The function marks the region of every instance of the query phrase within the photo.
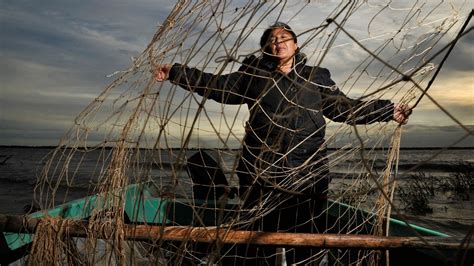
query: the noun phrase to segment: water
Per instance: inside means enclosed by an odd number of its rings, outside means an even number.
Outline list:
[[[45,164],[44,160],[53,150],[49,148],[9,147],[0,147],[0,162],[11,156],[4,164],[0,165],[0,213],[7,214],[18,214],[23,213],[24,206],[32,203],[34,186],[39,175]],[[400,154],[399,171],[402,177],[399,186],[410,186],[409,178],[410,174],[421,172],[427,178],[441,182],[458,171],[462,165],[471,164],[470,176],[473,177],[472,168],[474,161],[474,149],[455,149],[445,150],[440,153],[435,149],[402,149]],[[474,195],[471,190],[468,199],[458,199],[450,192],[440,191],[430,199],[430,206],[434,211],[423,216],[411,215],[412,219],[435,224],[439,227],[450,227],[457,228],[462,231],[474,223]],[[98,182],[97,176],[104,171],[110,158],[111,150],[76,153],[70,164],[69,176],[74,175],[75,182],[72,187],[64,180],[59,189],[68,187],[68,200],[87,195],[92,187]],[[151,171],[147,175],[157,177],[172,176],[171,163],[179,157],[180,150],[167,150],[157,154],[149,154],[149,150],[143,152],[138,160],[143,169],[149,169],[152,164]],[[330,185],[335,186],[345,183],[351,182],[348,172],[363,171],[362,167],[358,170],[354,166],[358,159],[347,159],[330,169],[335,177]],[[374,159],[374,171],[381,171],[385,163],[385,157],[386,151],[375,151],[366,155]],[[235,162],[235,153],[224,153],[223,165],[224,171],[228,172],[232,169]],[[183,167],[176,175],[180,181],[185,183],[183,187],[191,188],[190,181]],[[160,177],[163,186],[171,185],[171,181]],[[420,163],[424,163],[413,171],[408,171]],[[230,180],[230,184],[236,184],[238,180]],[[194,152],[188,151],[187,157]],[[166,162],[162,165],[158,165],[159,162]],[[156,158],[152,160],[142,158]],[[182,193],[189,193],[190,189]],[[431,158],[438,153],[437,157]]]

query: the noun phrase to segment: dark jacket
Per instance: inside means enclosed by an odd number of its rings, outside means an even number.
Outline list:
[[[244,141],[243,159],[247,161],[244,168],[241,163],[240,168],[252,173],[265,168],[268,173],[281,173],[282,177],[286,175],[282,169],[288,169],[299,166],[308,158],[320,159],[324,156],[313,156],[317,153],[321,153],[320,148],[324,141],[325,133],[325,121],[324,116],[334,121],[355,124],[366,124],[379,121],[389,121],[393,114],[393,104],[387,100],[378,100],[367,102],[351,99],[345,96],[337,87],[330,77],[330,73],[327,69],[305,65],[305,58],[299,53],[295,57],[295,69],[286,75],[276,70],[276,63],[270,60],[253,56],[246,58],[238,71],[229,74],[217,75],[207,73],[178,64],[173,65],[169,74],[170,81],[188,90],[195,92],[204,97],[226,104],[247,104],[250,112],[250,116],[246,126],[246,135]],[[280,162],[280,169],[268,169],[275,166],[274,162]]]
[[[310,154],[322,144],[325,136],[325,121],[323,115],[333,121],[354,124],[366,124],[381,121],[389,121],[393,114],[393,104],[387,100],[378,100],[366,102],[351,99],[345,96],[335,85],[331,79],[329,71],[324,68],[307,66],[303,57],[299,53],[296,57],[296,66],[293,71],[287,74],[275,71],[276,65],[271,61],[251,56],[245,59],[238,71],[229,74],[217,75],[202,72],[194,68],[190,68],[177,64],[173,66],[169,74],[171,82],[209,99],[226,104],[247,104],[250,111],[250,117],[246,127],[247,135],[244,142],[253,146],[261,144],[274,145],[277,140],[283,152],[296,147],[295,152]]]

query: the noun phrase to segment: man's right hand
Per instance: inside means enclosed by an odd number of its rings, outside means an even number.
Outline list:
[[[155,68],[154,73],[155,80],[160,81],[160,82],[163,81],[168,80],[169,76],[169,73],[172,67],[172,65],[170,64],[161,64],[163,65],[159,65]]]

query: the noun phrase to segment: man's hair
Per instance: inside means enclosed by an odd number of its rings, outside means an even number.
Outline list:
[[[295,43],[297,43],[297,36],[290,26],[282,22],[277,22],[268,28],[267,28],[262,35],[260,40],[260,44],[261,48],[265,55],[266,54],[271,54],[271,53],[268,41],[269,41],[271,33],[274,29],[283,29],[290,33]],[[299,49],[296,51],[299,52]]]

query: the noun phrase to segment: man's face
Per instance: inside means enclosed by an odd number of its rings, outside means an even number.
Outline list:
[[[282,28],[277,28],[272,30],[269,41],[269,46],[271,49],[272,54],[276,57],[278,57],[280,61],[285,61],[290,59],[296,52],[299,46],[295,42],[291,33]]]

